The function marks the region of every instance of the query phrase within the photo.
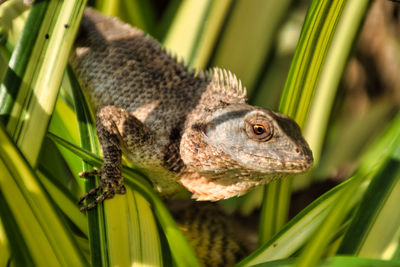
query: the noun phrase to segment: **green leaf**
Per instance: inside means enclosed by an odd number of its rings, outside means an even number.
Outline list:
[[[124,166],[122,170],[123,176],[125,179],[125,183],[132,187],[135,191],[136,190],[150,203],[156,217],[166,237],[176,264],[179,266],[199,266],[199,264],[192,249],[187,242],[181,231],[178,229],[174,220],[165,206],[163,202],[147,180],[137,171],[128,167]],[[69,149],[74,153],[90,164],[100,168],[102,160],[96,156],[90,153],[49,133],[48,136],[57,143]]]
[[[174,54],[178,55],[188,61],[193,50],[194,45],[199,32],[201,29],[204,19],[207,15],[212,4],[212,1],[206,0],[208,1],[182,1],[177,12],[174,17],[174,19],[170,26],[163,42],[164,46],[172,50]]]
[[[333,189],[316,200],[304,209],[288,223],[274,236],[236,266],[249,266],[273,260],[281,259],[289,257],[303,246],[308,241],[321,225],[325,218],[328,216],[329,210],[335,203],[345,184],[343,184]],[[354,196],[354,200],[357,200],[357,196]],[[359,194],[358,199],[361,197]]]
[[[26,23],[29,38],[29,42],[24,42],[24,33],[22,34],[20,46],[18,44],[12,57],[18,57],[17,66],[12,66],[10,72],[12,81],[4,86],[12,84],[18,87],[3,89],[11,94],[17,104],[13,105],[7,126],[8,130],[25,156],[32,165],[36,164],[42,141],[46,133],[51,114],[54,108],[60,85],[68,58],[83,11],[85,1],[66,1],[61,3],[57,1],[50,1],[46,9],[46,2],[41,1],[34,5]],[[33,34],[33,41],[29,34],[31,24],[35,26],[34,30],[40,25],[37,35]],[[24,53],[31,50],[31,53]],[[54,17],[55,14],[61,15]],[[5,103],[9,102],[5,99]]]
[[[346,190],[336,202],[324,224],[318,231],[301,254],[297,263],[300,266],[310,266],[316,264],[321,256],[326,252],[326,248],[334,236],[334,230],[338,228],[347,214],[351,205],[348,204],[353,200],[355,195],[364,190],[372,178],[371,175],[366,175],[365,168],[370,168],[369,174],[373,173],[375,176],[369,190],[374,190],[372,194],[378,195],[374,200],[375,204],[371,207],[364,207],[371,203],[365,196],[360,207],[368,212],[381,209],[384,202],[384,198],[391,192],[390,185],[395,186],[393,180],[397,182],[399,167],[395,163],[391,162],[390,158],[399,146],[400,138],[399,139],[400,126],[399,122],[400,118],[400,114],[395,118],[390,128],[386,133],[386,137],[381,139],[384,141],[388,140],[389,149],[385,148],[381,151],[371,149],[368,154],[372,155],[378,152],[381,158],[374,157],[375,161],[374,164],[366,165],[370,158],[366,156],[363,163]],[[355,242],[352,242],[348,239],[342,240],[342,246],[349,248],[357,244],[361,244],[360,239],[364,239],[367,235],[356,229],[354,235],[349,231],[349,236],[355,237]],[[400,216],[395,211],[394,218],[394,226],[388,225],[385,232],[389,235],[397,235],[398,224],[396,222]],[[384,243],[388,246],[387,242],[392,239],[386,239],[376,243],[370,239],[368,245],[376,245],[382,249]],[[374,216],[369,215],[367,221],[361,221],[367,227],[375,220]],[[351,224],[360,226],[360,217],[355,217]],[[388,179],[385,182],[381,179],[383,174],[385,174],[384,179]],[[386,206],[382,209],[390,210],[390,206]],[[377,173],[378,170],[383,168],[383,173]],[[385,165],[389,156],[389,166]],[[368,258],[373,254],[367,253]],[[376,194],[377,190],[383,192]],[[382,231],[382,227],[376,227]],[[344,244],[343,242],[349,242],[349,244]],[[387,153],[382,153],[385,149]],[[389,135],[391,139],[387,139]],[[384,219],[388,217],[380,217]],[[375,230],[375,238],[377,233]],[[367,229],[363,227],[360,229]]]
[[[16,148],[6,133],[2,125],[0,123],[0,170],[2,174],[0,177],[1,202],[0,213],[3,224],[14,252],[28,265],[44,266],[48,265],[57,266],[86,266],[87,262],[75,244],[70,231],[53,207],[52,203],[44,192],[37,178],[26,161]],[[44,252],[47,257],[42,257]]]
[[[311,135],[307,130],[304,135],[310,144],[318,162],[319,146],[315,152],[312,138],[318,139],[314,142],[322,142],[336,90],[348,56],[369,1],[355,1],[349,2],[338,0],[335,1],[313,1],[308,11],[281,99],[279,111],[294,118],[301,128],[305,127],[307,117],[312,109],[311,117],[307,123],[307,127],[319,128],[318,135]],[[263,243],[285,223],[288,211],[292,179],[284,179],[266,187],[265,192],[263,211],[260,224],[267,227],[260,230],[260,242]],[[269,195],[275,195],[279,197],[271,199]]]
[[[37,175],[46,190],[56,205],[67,217],[67,218],[73,222],[75,227],[76,227],[86,236],[88,236],[87,220],[85,215],[77,209],[77,201],[65,187],[65,185],[58,182],[56,177],[53,176],[43,169],[43,166],[40,166]]]
[[[96,8],[101,12],[110,16],[113,16],[121,18],[124,21],[141,29],[146,32],[151,34],[155,32],[155,16],[152,8],[149,1],[136,0],[124,1],[96,1]]]
[[[42,20],[40,19],[44,16],[48,2],[43,1],[40,3],[35,5],[30,12],[25,24],[24,28],[13,52],[6,75],[0,87],[0,114],[3,123],[7,123],[13,106],[20,88],[26,69],[28,66],[29,60],[37,38]],[[11,14],[9,10],[15,11],[11,13],[15,15],[24,11],[23,4],[20,2],[19,4],[14,1],[9,1],[6,6],[2,8],[2,13]],[[12,31],[13,25],[4,24],[2,27],[3,34],[7,33],[7,39],[11,34],[11,41],[13,36],[19,35],[16,31]],[[12,22],[18,25],[14,20],[7,20],[11,23]],[[12,40],[11,45],[15,43]]]
[[[248,266],[265,262],[289,257],[302,248],[307,242],[318,247],[325,251],[325,247],[315,239],[326,238],[328,242],[336,234],[341,231],[341,227],[336,227],[329,232],[325,226],[325,221],[328,217],[330,213],[337,205],[343,195],[343,191],[350,191],[348,187],[357,189],[351,194],[351,199],[346,202],[346,207],[341,211],[343,216],[350,216],[352,212],[360,202],[372,178],[386,162],[391,155],[396,152],[396,143],[400,135],[400,112],[390,126],[380,138],[370,146],[363,156],[359,168],[352,178],[342,183],[320,197],[300,212],[275,235],[250,255],[237,265],[240,266]],[[309,251],[304,252],[311,256],[315,255]],[[321,236],[317,236],[318,231],[321,231]]]
[[[0,266],[7,266],[10,264],[11,260],[11,254],[9,244],[7,239],[6,236],[5,230],[1,221],[0,219]],[[2,208],[1,205],[4,201],[2,200],[0,200],[0,209]],[[0,197],[1,199],[1,195]]]
[[[68,81],[68,75],[64,75],[63,83],[50,123],[48,131],[49,131],[66,140],[75,144],[79,144],[79,135],[78,133],[76,115],[73,106],[70,105],[63,95],[67,94],[65,88],[69,86]],[[66,170],[62,170],[57,166],[58,171],[60,176],[70,177],[72,174],[74,178],[73,186],[71,183],[70,188],[78,198],[82,194],[84,187],[84,179],[75,179],[78,173],[82,171],[82,163],[81,159],[63,147],[57,146],[60,155],[52,155],[50,160],[60,157],[62,161],[66,163]],[[46,143],[44,143],[41,154],[46,150]],[[80,188],[75,188],[77,183]],[[50,159],[39,159],[43,161]],[[52,165],[47,167],[53,167]]]
[[[399,158],[390,158],[380,171],[373,179],[355,216],[344,237],[338,252],[340,254],[350,254],[368,257],[380,258],[384,259],[391,258],[398,248],[398,242],[399,238],[398,227],[400,224],[400,213],[398,207],[400,192],[400,163]],[[396,147],[400,149],[400,139],[397,140]]]
[[[400,266],[400,263],[396,261],[382,260],[363,258],[354,257],[346,256],[338,256],[334,257],[331,257],[314,266],[323,267],[341,267],[345,266],[360,267],[372,266],[377,267],[393,267]],[[261,264],[253,265],[251,266],[258,267],[271,267],[290,266],[294,266],[294,259],[287,259],[283,260],[279,260],[270,262],[266,262]]]
[[[349,2],[345,1],[337,5],[343,5],[343,10],[337,23],[329,48],[326,52],[325,62],[321,67],[319,78],[311,85],[317,88],[309,113],[309,117],[305,126],[305,133],[313,150],[314,157],[318,163],[321,151],[332,108],[342,75],[347,65],[348,58],[353,46],[371,1],[353,1]],[[305,86],[311,86],[306,83]]]
[[[208,61],[212,51],[213,46],[216,41],[219,30],[227,13],[228,9],[231,4],[232,0],[210,1],[186,1],[181,2],[178,11],[177,11],[165,37],[164,38],[163,43],[167,48],[172,50],[174,54],[178,55],[184,59],[191,67],[198,68],[204,68]]]
[[[217,45],[214,58],[212,60],[211,65],[228,69],[237,75],[246,87],[250,97],[263,68],[268,55],[272,48],[274,43],[274,37],[277,31],[279,25],[286,14],[291,1],[285,0],[278,1],[272,0],[252,0],[250,1],[235,1],[224,28],[222,29],[220,40]]]
[[[8,55],[9,51],[11,53],[19,39],[20,35],[23,30],[25,22],[28,16],[29,10],[26,5],[24,5],[22,1],[9,0],[2,3],[0,10],[0,25],[1,47],[2,53],[6,48]],[[7,62],[9,59],[7,57]],[[28,38],[27,36],[24,38]]]

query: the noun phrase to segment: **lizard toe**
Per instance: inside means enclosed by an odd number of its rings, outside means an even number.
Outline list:
[[[101,182],[99,185],[92,189],[83,196],[81,198],[79,202],[80,205],[82,205],[84,200],[91,196],[96,196],[94,200],[86,205],[81,207],[80,211],[84,212],[85,211],[90,210],[94,208],[99,204],[103,202],[104,200],[113,198],[116,192],[116,190],[114,187],[110,187]],[[102,189],[104,190],[99,195],[98,192]]]
[[[104,185],[100,180],[100,183],[95,187],[91,189],[82,196],[78,202],[79,205],[82,205],[85,200],[92,196],[98,195],[97,194],[104,186]]]
[[[90,169],[92,170],[84,171],[80,172],[78,175],[79,177],[84,178],[88,178],[96,176],[101,176],[102,172],[102,170],[100,169]]]
[[[104,201],[105,199],[109,198],[109,196],[108,192],[105,191],[96,197],[93,201],[89,203],[85,206],[81,207],[80,210],[82,212],[93,209],[94,208],[100,203]]]
[[[126,187],[122,184],[117,191],[118,194],[125,194],[126,192]]]

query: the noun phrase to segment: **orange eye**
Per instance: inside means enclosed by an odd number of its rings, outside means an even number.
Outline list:
[[[259,135],[261,135],[265,133],[266,131],[266,130],[263,125],[259,124],[254,124],[253,126],[253,130],[254,134]]]
[[[248,122],[246,129],[247,134],[251,139],[262,142],[267,141],[271,139],[273,135],[273,129],[271,124],[270,126],[270,123],[263,121],[259,122]]]

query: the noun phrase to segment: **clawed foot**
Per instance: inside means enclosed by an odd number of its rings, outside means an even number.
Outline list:
[[[86,178],[96,176],[101,176],[102,178],[97,186],[93,188],[83,195],[80,199],[78,203],[81,206],[86,199],[93,196],[96,198],[93,201],[82,207],[79,210],[83,212],[95,208],[98,204],[107,199],[113,198],[115,194],[125,194],[126,189],[123,183],[122,177],[115,178],[113,177],[109,177],[102,175],[102,169],[98,170],[91,170],[79,173],[79,176]]]

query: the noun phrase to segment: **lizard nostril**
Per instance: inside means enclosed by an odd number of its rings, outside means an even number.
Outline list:
[[[297,148],[296,147],[295,152],[298,154],[300,154],[300,150]]]

